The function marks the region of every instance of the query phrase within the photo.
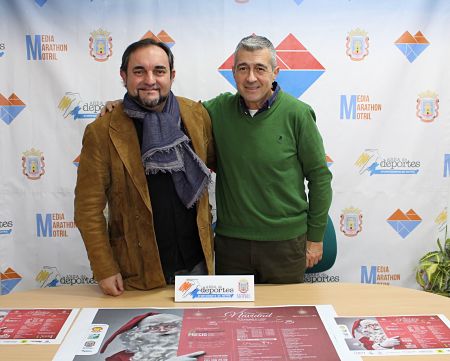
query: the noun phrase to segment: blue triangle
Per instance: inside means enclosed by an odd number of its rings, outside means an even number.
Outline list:
[[[430,44],[411,44],[403,43],[401,44],[395,44],[398,48],[405,56],[411,64],[429,45]]]
[[[278,75],[276,80],[280,86],[282,90],[290,94],[296,98],[300,97],[304,93],[324,72],[324,70],[281,70]],[[236,84],[234,80],[233,75],[231,70],[219,70],[222,76],[236,89]]]
[[[14,279],[10,279],[2,280],[1,283],[1,295],[5,295],[11,292],[14,287],[23,279],[20,278],[16,278]]]
[[[277,80],[282,90],[290,94],[296,98],[300,97],[304,93],[324,72],[324,70],[281,70],[277,76]]]
[[[9,125],[15,118],[25,107],[26,106],[0,106],[0,117],[5,123]]]

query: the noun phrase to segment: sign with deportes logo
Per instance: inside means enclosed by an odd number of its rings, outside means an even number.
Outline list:
[[[254,288],[254,275],[235,276],[175,276],[175,302],[189,302],[234,301],[254,301],[255,297]]]

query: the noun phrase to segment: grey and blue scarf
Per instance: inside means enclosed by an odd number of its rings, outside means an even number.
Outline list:
[[[133,119],[143,123],[143,135],[141,147],[141,156],[146,175],[161,172],[170,172],[177,194],[182,202],[187,208],[191,208],[199,199],[207,187],[210,179],[210,172],[204,163],[195,153],[189,145],[190,140],[181,129],[181,121],[179,105],[174,93],[170,92],[162,112],[154,112],[143,107],[133,100],[127,93],[124,98],[123,104],[125,113]]]

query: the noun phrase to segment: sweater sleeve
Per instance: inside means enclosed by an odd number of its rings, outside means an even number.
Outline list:
[[[322,138],[317,127],[315,113],[311,107],[306,106],[300,114],[299,125],[297,130],[298,142],[298,155],[308,187],[308,205],[307,228],[307,240],[320,243],[323,239],[327,223],[328,213],[331,204],[332,196],[331,182],[332,176],[326,162],[326,156],[323,144]]]

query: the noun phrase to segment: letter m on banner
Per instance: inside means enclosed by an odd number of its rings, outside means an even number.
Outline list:
[[[361,283],[377,284],[376,283],[377,266],[371,266],[370,269],[370,274],[368,273],[368,269],[366,266],[362,266],[361,269]]]
[[[450,175],[450,154],[444,154],[444,177],[449,177]]]
[[[42,60],[42,50],[41,39],[41,35],[34,35],[34,43],[33,45],[32,36],[30,35],[26,35],[27,60]]]
[[[347,96],[345,95],[341,95],[340,108],[340,119],[351,119],[356,119],[356,102],[357,98],[355,94],[350,96],[350,100],[351,101],[347,102]]]
[[[50,214],[46,214],[45,217],[45,223],[42,216],[42,214],[36,214],[37,235],[39,237],[52,237],[52,215]]]

